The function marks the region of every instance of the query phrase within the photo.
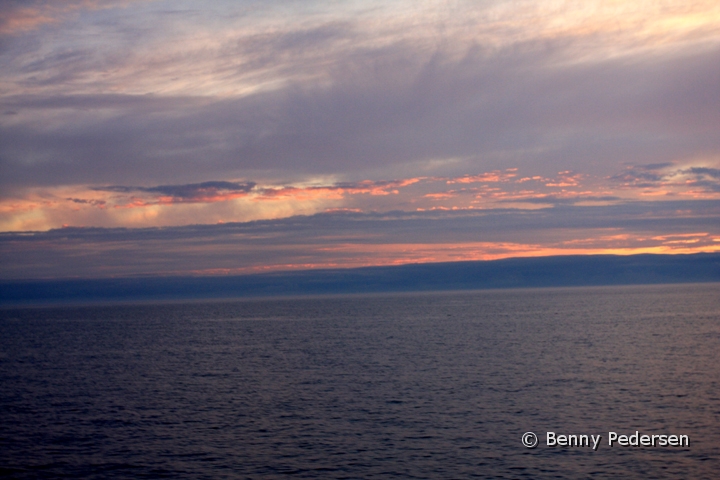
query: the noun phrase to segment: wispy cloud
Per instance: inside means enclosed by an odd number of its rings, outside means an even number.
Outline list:
[[[0,6],[0,35],[15,35],[33,30],[47,24],[60,24],[68,20],[68,17],[84,10],[94,10],[112,8],[129,5],[134,0],[5,0]]]

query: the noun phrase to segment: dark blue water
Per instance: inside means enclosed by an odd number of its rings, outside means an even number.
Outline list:
[[[720,463],[720,284],[699,285],[523,290],[157,305],[100,306],[1,310],[0,319],[0,473],[13,478],[416,478],[439,479],[486,478],[717,478]],[[689,447],[608,447],[608,431],[629,434],[684,434],[690,437]],[[544,436],[549,430],[561,434],[603,434],[598,451],[583,447],[547,447]],[[528,450],[520,442],[526,430],[540,435],[540,446]]]

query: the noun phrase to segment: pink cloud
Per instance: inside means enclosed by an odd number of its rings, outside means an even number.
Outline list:
[[[467,175],[460,177],[458,177],[447,180],[447,184],[460,183],[472,183],[491,182],[489,183],[498,182],[506,182],[517,176],[517,168],[509,168],[502,171],[501,170],[497,170],[476,175]]]
[[[71,14],[84,10],[95,10],[125,6],[138,0],[105,0],[101,2],[97,0],[29,0],[23,6],[11,4],[0,10],[0,34],[11,35],[34,30],[44,25],[59,23],[65,20]]]

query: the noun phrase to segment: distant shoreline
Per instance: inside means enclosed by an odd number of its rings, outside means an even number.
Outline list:
[[[93,303],[204,300],[351,294],[527,288],[720,282],[720,253],[673,255],[644,254],[624,256],[610,255],[559,256],[543,257],[513,258],[489,261],[473,261],[339,269],[291,271],[236,276],[148,277],[29,280],[0,280],[0,307]]]

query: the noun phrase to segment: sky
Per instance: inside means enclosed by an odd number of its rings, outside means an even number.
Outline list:
[[[715,0],[562,1],[558,0],[295,1],[5,0],[0,9],[0,279],[83,278],[147,275],[221,275],[288,270],[577,254],[693,253],[720,251],[720,3]]]

